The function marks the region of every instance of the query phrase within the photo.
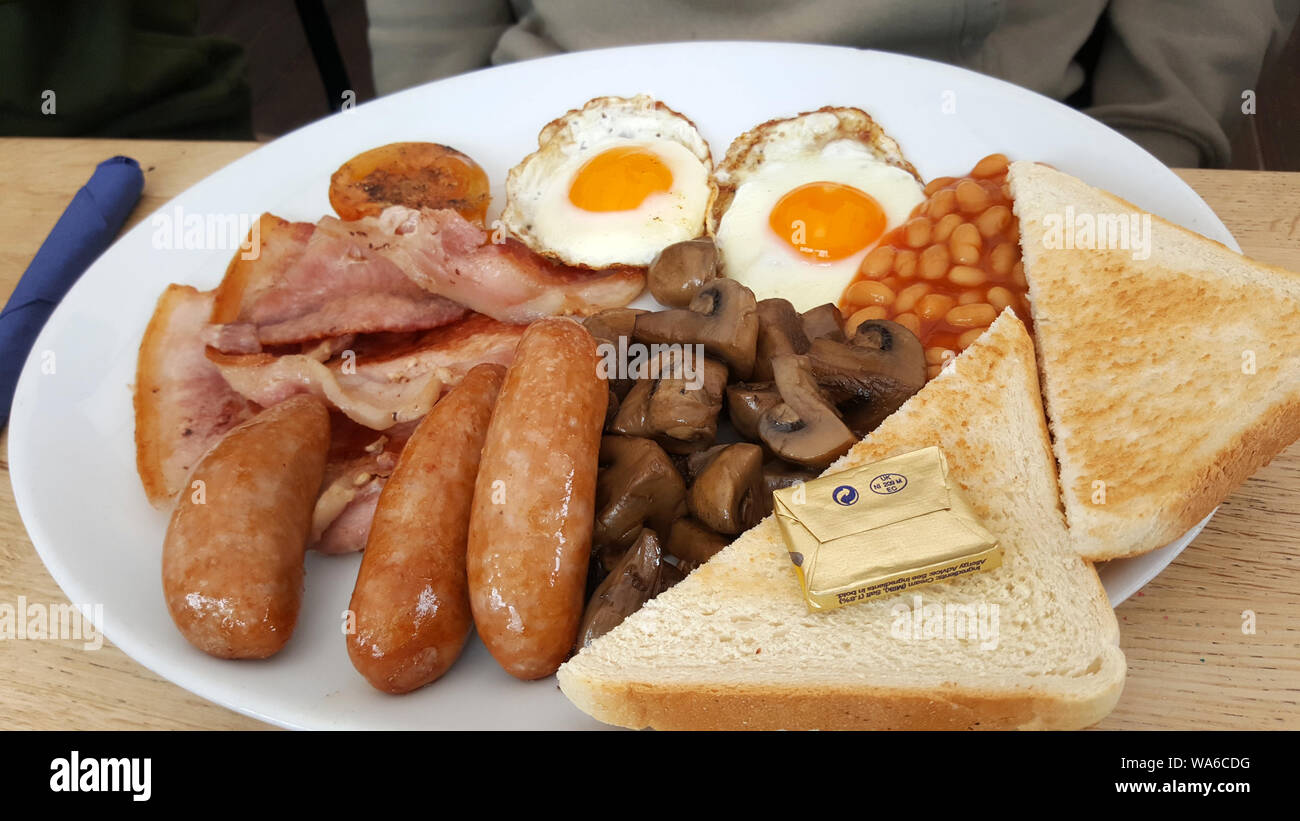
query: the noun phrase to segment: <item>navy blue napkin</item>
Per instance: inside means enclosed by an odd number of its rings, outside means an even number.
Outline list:
[[[91,178],[77,193],[29,265],[0,315],[0,418],[0,429],[7,423],[19,375],[35,340],[51,313],[76,280],[112,242],[139,198],[143,185],[143,175],[137,162],[129,157],[117,156],[100,163]]]

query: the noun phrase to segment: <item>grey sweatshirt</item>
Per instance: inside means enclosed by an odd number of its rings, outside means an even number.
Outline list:
[[[1223,166],[1229,161],[1229,136],[1239,122],[1270,44],[1280,44],[1300,12],[1300,0],[638,0],[368,0],[371,46],[378,90],[383,93],[480,67],[572,51],[632,44],[697,40],[778,40],[872,48],[939,60],[998,77],[1063,101],[1078,93],[1092,74],[1086,111],[1144,146],[1166,163],[1175,166]]]

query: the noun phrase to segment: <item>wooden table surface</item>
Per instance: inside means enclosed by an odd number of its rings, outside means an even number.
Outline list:
[[[1300,443],[1262,469],[1227,500],[1201,535],[1156,579],[1118,608],[1122,646],[1129,663],[1128,678],[1118,708],[1099,726],[1112,729],[1163,728],[1300,728]],[[149,672],[108,642],[97,651],[85,651],[78,641],[0,640],[0,729],[261,728],[268,726],[201,699]],[[145,194],[131,217],[132,225],[195,182],[257,147],[248,143],[2,139],[0,143],[0,295],[6,298],[69,200],[100,160],[119,153],[134,156],[145,170]],[[1250,257],[1300,271],[1300,174],[1188,170],[1178,172],[1210,204]],[[7,430],[0,445],[0,465],[7,477],[0,485],[0,603],[68,601],[38,559],[15,508],[7,470]],[[1254,613],[1254,633],[1242,631],[1247,612]]]

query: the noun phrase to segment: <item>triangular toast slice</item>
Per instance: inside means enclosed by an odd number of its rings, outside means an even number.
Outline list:
[[[774,518],[766,519],[689,576],[573,657],[557,674],[562,690],[574,704],[601,721],[626,727],[676,729],[1079,728],[1100,721],[1117,703],[1126,671],[1116,621],[1095,571],[1069,547],[1042,408],[1032,343],[1019,319],[1007,310],[982,338],[827,471],[834,472],[936,444],[948,458],[951,477],[964,489],[979,517],[1005,548],[1003,567],[828,612],[809,612]],[[959,637],[944,614],[985,613],[981,629]]]
[[[1208,515],[1236,486],[1300,436],[1300,275],[1251,261],[1220,244],[1141,211],[1129,203],[1047,166],[1017,161],[1008,174],[1018,217],[1045,397],[1072,541],[1081,555],[1092,561],[1138,555],[1170,543]]]

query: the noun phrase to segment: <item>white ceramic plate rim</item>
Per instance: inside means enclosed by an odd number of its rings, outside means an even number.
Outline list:
[[[566,107],[575,107],[590,97],[610,92],[589,77],[638,61],[691,60],[700,64],[757,66],[767,61],[798,66],[860,66],[928,77],[944,74],[956,85],[964,85],[1011,105],[1021,103],[1036,115],[1053,119],[1052,127],[1078,129],[1094,140],[1113,143],[1118,135],[1085,116],[1024,89],[960,69],[896,55],[834,47],[770,43],[719,42],[644,46],[578,53],[480,71],[403,92],[307,126],[258,149],[187,190],[154,213],[167,212],[178,204],[199,201],[232,178],[252,179],[260,172],[272,173],[279,163],[292,170],[317,139],[342,128],[341,116],[393,120],[393,113],[418,106],[420,98],[436,98],[435,89],[527,86],[527,77],[557,76],[573,84]],[[41,351],[57,348],[73,305],[79,305],[97,281],[111,274],[150,227],[147,219],[124,236],[92,266],[64,300],[34,345],[19,382],[11,421],[10,468],[16,503],[33,543],[54,579],[73,603],[100,601],[94,575],[86,572],[83,555],[54,537],[36,488],[41,459],[58,453],[57,443],[32,438],[42,430],[37,400]],[[126,653],[156,673],[204,697],[261,720],[291,728],[370,726],[364,714],[335,717],[317,707],[303,709],[277,702],[267,708],[253,685],[231,681],[223,674],[209,680],[200,670],[202,659],[152,644],[136,625],[107,621],[105,635]],[[1229,232],[1196,193],[1142,149],[1129,142],[1124,165],[1144,165],[1161,184],[1179,193],[1177,199],[1143,207],[1178,206],[1183,224],[1237,249]],[[1138,590],[1177,556],[1208,522],[1209,516],[1181,538],[1145,557],[1108,563],[1099,569],[1111,601],[1115,606]],[[806,105],[786,112],[778,106],[744,126],[828,104],[859,105],[871,112],[907,147],[899,112],[875,110],[867,90],[858,101],[826,100],[813,94]],[[475,642],[457,667],[484,664],[485,651]],[[571,714],[559,717],[561,726],[594,726],[570,707]],[[211,284],[224,268],[224,260],[213,270],[212,258],[200,266]],[[734,132],[710,141],[717,161]],[[79,498],[62,511],[72,516],[94,506]],[[452,707],[445,707],[437,726],[457,726]],[[708,112],[679,108],[704,128]],[[488,168],[494,180],[494,197],[499,211],[501,175]],[[337,163],[319,159],[323,180]],[[439,139],[437,132],[420,137],[395,134],[392,139]],[[531,726],[533,717],[525,714],[508,726]],[[1144,206],[1142,191],[1134,190],[1125,197]],[[679,104],[673,93],[658,94],[675,109]],[[928,180],[926,163],[908,154]],[[515,718],[509,708],[498,711],[505,722]],[[1069,163],[1037,156],[1069,171]],[[472,143],[454,143],[479,157]],[[310,219],[310,213],[286,213],[291,218]],[[150,306],[127,306],[147,316]],[[931,170],[958,174],[959,166]],[[309,577],[320,560],[309,559]],[[92,454],[63,454],[76,460]],[[547,117],[529,127],[539,129]],[[273,202],[255,207],[273,209]],[[622,89],[628,95],[642,89]]]

